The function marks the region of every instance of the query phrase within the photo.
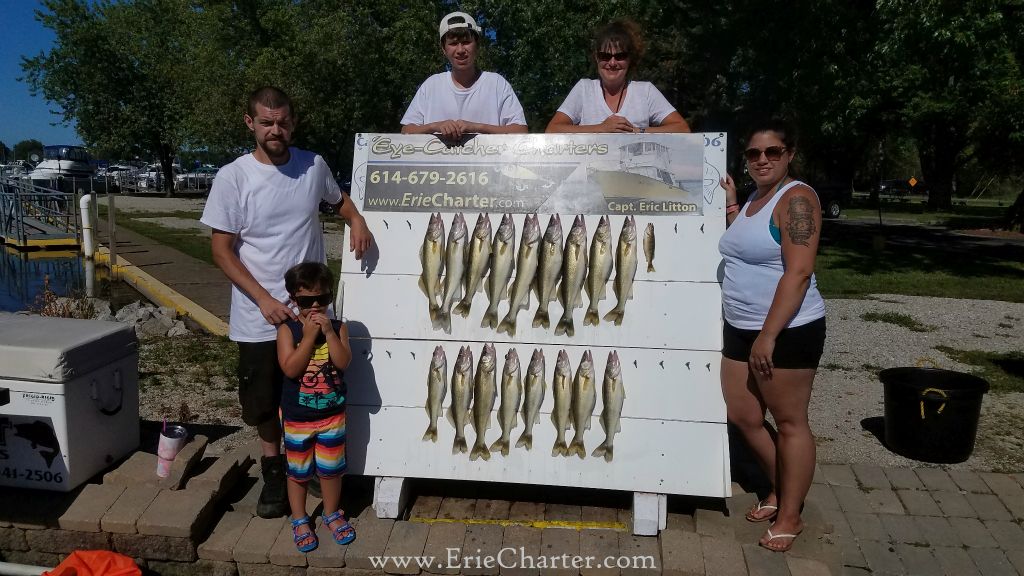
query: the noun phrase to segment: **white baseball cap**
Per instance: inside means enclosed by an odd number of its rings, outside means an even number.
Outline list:
[[[479,35],[482,34],[482,30],[471,16],[464,12],[453,12],[443,17],[439,27],[439,34],[442,39],[447,32],[456,29],[463,28],[467,28]]]

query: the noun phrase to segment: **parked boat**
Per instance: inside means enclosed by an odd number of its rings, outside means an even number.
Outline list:
[[[90,162],[90,155],[84,147],[69,145],[44,146],[42,160],[29,175],[33,183],[44,186],[57,180],[78,179],[91,179],[95,173],[95,168]]]

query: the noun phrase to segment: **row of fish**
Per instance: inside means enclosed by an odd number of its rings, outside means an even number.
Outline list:
[[[549,303],[557,298],[564,310],[555,327],[555,335],[574,335],[573,309],[583,307],[582,291],[588,292],[589,305],[584,316],[584,325],[599,325],[598,303],[607,297],[607,283],[615,269],[613,288],[617,301],[613,309],[603,316],[605,320],[621,325],[627,300],[632,299],[632,289],[638,261],[636,223],[632,215],[625,218],[617,244],[613,244],[609,217],[602,216],[588,249],[586,224],[583,216],[577,215],[564,243],[560,215],[550,217],[543,236],[537,214],[526,215],[517,254],[515,250],[515,223],[507,212],[493,236],[489,215],[481,212],[471,236],[462,212],[455,214],[446,243],[442,215],[438,213],[431,216],[420,252],[422,269],[419,286],[427,298],[433,327],[451,333],[451,310],[467,318],[476,292],[486,292],[489,303],[480,324],[515,337],[518,314],[528,306],[529,292],[535,292],[538,303],[532,326],[550,328]],[[648,223],[644,233],[643,244],[648,272],[654,272],[655,236],[653,223]],[[499,322],[498,305],[506,297],[510,302],[507,314]],[[514,270],[516,279],[510,285]]]
[[[518,354],[514,348],[508,351],[501,374],[500,403],[497,413],[501,436],[488,447],[485,437],[492,420],[491,416],[499,391],[497,379],[497,359],[493,344],[485,344],[474,375],[473,370],[473,354],[469,346],[461,347],[451,378],[451,402],[446,416],[455,429],[452,454],[470,452],[470,460],[489,460],[492,452],[509,455],[512,433],[522,415],[523,429],[515,445],[531,451],[533,443],[533,430],[540,417],[540,409],[546,395],[545,358],[542,349],[534,349],[526,374],[524,386]],[[551,418],[556,430],[556,439],[552,448],[552,456],[578,456],[585,459],[584,432],[589,429],[596,404],[597,384],[592,356],[589,350],[584,353],[574,377],[567,352],[560,350],[556,361],[552,383],[554,406]],[[625,395],[617,350],[608,355],[601,387],[603,404],[600,420],[606,439],[591,453],[595,457],[602,457],[609,462],[613,460],[615,434],[621,431],[620,418]],[[447,359],[442,346],[436,346],[432,357],[427,380],[427,413],[430,421],[422,440],[437,442],[437,425],[447,391]],[[465,426],[471,424],[476,433],[476,439],[470,451],[467,445]],[[571,442],[566,443],[566,432],[571,428],[575,431]]]

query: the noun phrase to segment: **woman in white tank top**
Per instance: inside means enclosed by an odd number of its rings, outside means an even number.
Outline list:
[[[825,336],[825,309],[813,273],[821,223],[820,203],[813,189],[792,177],[789,169],[796,151],[792,133],[782,122],[773,121],[754,126],[744,153],[747,170],[758,188],[742,207],[737,204],[735,184],[729,175],[721,182],[727,193],[727,229],[719,243],[726,269],[723,284],[724,340],[721,378],[729,421],[741,432],[772,484],[772,491],[746,514],[749,522],[774,521],[760,540],[760,545],[774,551],[787,551],[803,528],[800,512],[814,473],[815,445],[808,421],[808,403]],[[778,432],[765,421],[766,409],[772,413]]]

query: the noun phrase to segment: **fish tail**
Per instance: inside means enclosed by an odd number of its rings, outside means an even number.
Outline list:
[[[481,322],[481,327],[492,328],[496,327],[498,323],[497,314],[496,310],[488,309],[483,318]]]
[[[564,440],[556,440],[553,446],[551,454],[552,456],[567,455],[568,448]]]
[[[614,322],[615,325],[621,325],[623,319],[624,311],[616,308],[607,313],[604,317],[604,320],[610,322]]]
[[[596,448],[592,453],[593,457],[603,457],[607,462],[611,462],[613,458],[613,446],[609,444],[607,440]]]
[[[600,323],[598,312],[596,308],[591,308],[586,312],[584,319],[584,325],[592,325],[596,326]]]
[[[457,304],[454,310],[454,312],[458,314],[464,318],[468,317],[470,309],[470,302],[464,299]]]
[[[509,446],[510,442],[507,438],[500,438],[491,445],[490,450],[492,452],[499,452],[504,456],[508,456],[510,448]]]
[[[564,315],[559,321],[555,329],[555,335],[565,334],[571,337],[574,336],[574,324],[571,316],[565,317]]]
[[[421,440],[425,441],[429,440],[435,443],[437,442],[437,430],[436,425],[432,425],[427,428]]]
[[[550,327],[550,321],[547,306],[543,306],[538,308],[533,321],[533,327],[537,327],[541,326],[546,329]]]
[[[497,332],[501,333],[503,332],[507,333],[510,337],[514,337],[516,334],[516,330],[515,319],[507,317],[500,322],[497,328]]]
[[[433,329],[447,328],[450,332],[450,316],[442,309],[438,308],[436,311],[432,311],[431,316],[431,320]]]
[[[519,438],[516,443],[516,448],[524,448],[528,450],[532,449],[532,433],[523,432]]]
[[[457,436],[454,441],[453,445],[452,454],[465,453],[469,450],[465,438]]]
[[[482,458],[486,461],[490,459],[490,452],[486,444],[481,441],[475,444],[470,454],[470,460],[473,461],[477,460],[478,458]]]
[[[566,456],[577,455],[580,459],[584,459],[586,455],[585,447],[583,443],[582,439],[578,439],[574,438],[568,447],[566,454]]]
[[[649,261],[647,265],[647,271],[648,273],[655,272],[655,268],[652,261]]]

